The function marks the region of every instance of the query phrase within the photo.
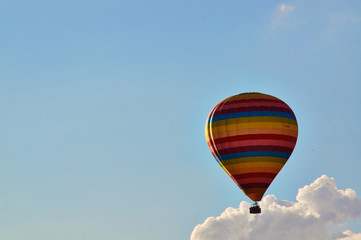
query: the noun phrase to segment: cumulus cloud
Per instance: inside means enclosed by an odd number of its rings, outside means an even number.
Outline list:
[[[270,239],[287,240],[291,239],[296,240],[361,240],[361,233],[352,233],[349,229],[339,233],[335,230],[345,227],[345,223],[351,219],[358,219],[361,215],[361,200],[352,189],[341,190],[337,188],[335,180],[325,175],[323,175],[311,184],[299,189],[295,202],[277,199],[274,195],[267,195],[260,204],[262,209],[262,213],[255,215],[249,214],[249,208],[250,204],[246,202],[241,202],[238,208],[228,207],[220,216],[207,218],[204,222],[196,226],[191,235],[191,240],[247,240]]]
[[[345,237],[344,237],[340,240],[361,240],[361,233],[356,234],[351,232],[352,231],[347,230],[343,233]]]

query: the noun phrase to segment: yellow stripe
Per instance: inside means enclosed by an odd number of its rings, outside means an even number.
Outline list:
[[[210,138],[209,133],[210,133],[208,124],[206,124],[205,129],[205,137],[207,142],[211,141],[210,140]]]
[[[236,164],[245,163],[253,163],[268,162],[275,163],[273,162],[284,164],[287,160],[288,159],[277,157],[246,157],[244,158],[239,158],[222,161],[222,164],[225,166]]]
[[[267,167],[274,168],[283,167],[284,163],[266,162],[248,162],[246,163],[238,163],[224,166],[228,171],[239,170],[237,169],[246,168],[250,168]],[[220,164],[222,164],[221,162]]]
[[[232,175],[246,173],[260,172],[277,173],[281,170],[284,165],[285,164],[277,163],[256,163],[258,164],[252,163],[247,163],[243,164],[239,164],[229,165],[222,167],[224,168]]]
[[[206,132],[205,136],[207,143],[211,141],[210,140],[208,133]]]
[[[232,118],[224,120],[221,120],[209,123],[212,127],[212,128],[220,126],[228,125],[232,124],[249,123],[261,122],[286,123],[290,124],[297,125],[297,124],[296,120],[289,118],[279,117],[263,116],[261,117],[258,116],[254,117],[246,117]]]
[[[220,132],[236,130],[244,129],[261,128],[271,128],[288,129],[292,130],[297,131],[298,128],[297,125],[290,124],[286,123],[268,122],[254,122],[250,123],[245,123],[229,124],[222,126],[217,126],[213,127],[212,123],[210,126],[211,135],[212,134]]]
[[[220,163],[219,163],[223,170],[230,176],[232,176],[232,174],[224,167],[226,166],[224,166]]]

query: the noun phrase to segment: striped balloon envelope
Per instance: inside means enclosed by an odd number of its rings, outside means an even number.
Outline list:
[[[256,202],[261,200],[264,194],[267,189],[289,158],[295,146],[297,140],[298,130],[296,118],[293,112],[289,106],[278,98],[268,95],[254,92],[256,93],[242,93],[228,98],[222,101],[215,106],[210,113],[207,120],[205,130],[206,139],[209,147],[213,155],[221,166],[233,180],[250,199]]]

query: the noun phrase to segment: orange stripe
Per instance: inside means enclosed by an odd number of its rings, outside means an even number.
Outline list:
[[[244,99],[268,99],[277,100],[281,101],[281,100],[275,97],[268,95],[264,94],[260,94],[256,93],[258,94],[241,94],[230,97],[224,100],[225,101],[230,101]]]
[[[251,189],[243,190],[243,191],[251,200],[256,201],[261,201],[262,198],[267,189],[265,188],[249,188]]]
[[[227,165],[227,168],[225,167],[231,175],[241,174],[246,173],[265,172],[271,173],[278,174],[278,173],[282,168],[284,164],[279,164],[282,166],[276,167],[252,167],[246,168],[230,169]]]
[[[211,134],[211,135],[213,139],[221,138],[239,135],[256,134],[281,134],[290,136],[297,137],[299,131],[290,129],[282,128],[254,128],[252,129],[237,129],[233,130],[213,131],[208,133]],[[206,137],[208,141],[210,136],[206,133]]]
[[[298,130],[298,126],[291,123],[275,122],[247,122],[245,123],[234,123],[223,125],[218,126],[214,125],[211,123],[209,127],[210,130],[212,135],[215,132],[219,132],[235,130],[247,129],[264,128],[270,128],[287,129],[294,130],[294,131]]]

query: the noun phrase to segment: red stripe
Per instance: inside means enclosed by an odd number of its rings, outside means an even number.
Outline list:
[[[224,143],[217,144],[216,146],[218,150],[232,148],[240,147],[253,146],[280,146],[285,147],[294,148],[296,143],[294,142],[280,140],[268,139],[256,139],[256,140],[236,141]]]
[[[238,186],[239,185],[253,183],[257,182],[258,183],[270,183],[268,184],[272,183],[273,179],[274,178],[266,178],[259,177],[255,178],[243,178],[237,179]]]
[[[290,108],[285,103],[281,102],[275,102],[277,103],[271,102],[260,101],[258,102],[247,102],[237,103],[228,102],[226,105],[222,106],[222,109],[230,109],[234,108],[241,107],[261,106],[268,106],[277,107],[281,107]],[[218,109],[218,106],[216,106],[216,109]]]
[[[270,184],[271,183],[250,183],[246,184],[240,184],[240,185],[242,189],[257,188],[268,188]]]
[[[227,109],[217,109],[214,114],[213,116],[216,116],[226,114],[242,112],[259,111],[272,111],[285,112],[293,114],[292,110],[288,108],[282,107],[264,106],[250,106],[248,107],[238,107]]]
[[[220,155],[237,153],[241,152],[258,151],[269,151],[282,152],[291,154],[293,150],[293,148],[277,146],[266,146],[260,145],[258,146],[254,146],[240,147],[224,149],[217,149],[217,153]]]
[[[215,139],[213,140],[216,145],[218,144],[231,142],[238,141],[254,140],[263,139],[281,140],[293,142],[295,143],[297,140],[297,138],[292,136],[277,134],[249,134],[247,135],[240,135],[227,137]]]
[[[253,173],[251,173],[237,174],[232,176],[236,179],[246,178],[261,177],[268,178],[272,178],[272,179],[276,177],[277,174],[273,173],[263,172],[257,172]]]

